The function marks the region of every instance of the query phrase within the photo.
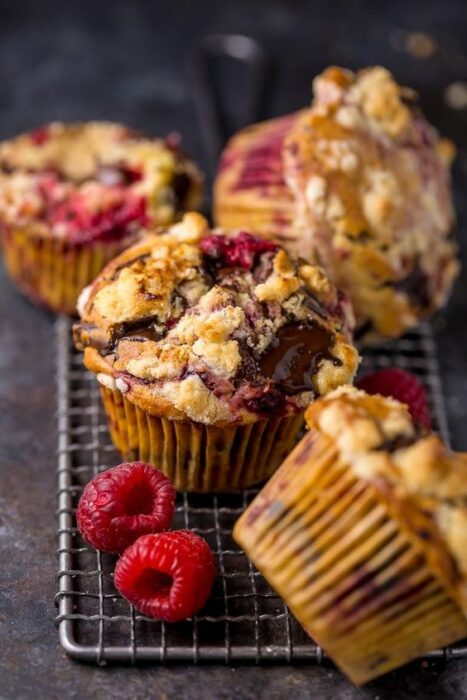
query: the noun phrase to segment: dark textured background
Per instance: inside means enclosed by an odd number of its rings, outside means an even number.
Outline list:
[[[378,3],[349,0],[342,2],[291,2],[268,0],[141,2],[137,0],[78,2],[49,0],[32,4],[0,0],[0,138],[52,119],[106,118],[124,121],[158,135],[175,129],[182,133],[187,148],[203,163],[203,150],[192,100],[192,50],[202,35],[214,32],[243,32],[261,40],[273,58],[276,72],[267,113],[275,115],[307,103],[311,77],[331,62],[353,67],[380,62],[392,69],[399,79],[420,90],[422,104],[429,118],[459,146],[455,178],[462,258],[466,258],[465,193],[467,182],[467,110],[453,110],[444,101],[444,91],[452,81],[467,80],[467,4],[462,0]],[[467,662],[453,662],[447,665],[417,662],[357,691],[333,667],[186,667],[94,668],[68,660],[60,650],[53,621],[55,582],[55,411],[53,318],[22,300],[0,271],[0,699],[104,698],[281,698],[458,698],[467,697]],[[449,309],[435,321],[454,445],[467,449],[465,429],[467,412],[466,321],[467,277],[458,283]],[[419,59],[406,49],[407,32],[426,31],[439,45],[430,59]],[[235,111],[241,103],[241,90],[233,76],[226,88]]]

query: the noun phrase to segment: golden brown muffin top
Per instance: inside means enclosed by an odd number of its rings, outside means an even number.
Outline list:
[[[4,223],[20,226],[34,225],[56,236],[76,242],[98,239],[119,238],[126,232],[127,226],[164,225],[172,222],[180,212],[200,204],[201,177],[197,167],[182,154],[177,137],[169,137],[165,140],[145,137],[120,124],[105,122],[91,122],[79,124],[67,124],[55,122],[0,144],[0,215]]]
[[[416,529],[415,534],[423,541],[435,541],[437,531],[448,547],[463,581],[467,580],[467,454],[454,452],[444,445],[440,437],[415,425],[405,404],[379,395],[371,396],[352,387],[342,387],[309,407],[306,412],[306,419],[310,428],[330,438],[336,446],[341,457],[361,478],[371,483],[386,494],[397,507],[399,515],[405,515],[409,527],[421,524],[420,516],[426,520],[423,526]],[[467,610],[467,592],[463,583],[460,592],[464,609]]]
[[[456,257],[456,246],[451,236],[454,220],[450,183],[449,165],[454,153],[453,144],[439,137],[420,112],[414,91],[398,85],[388,70],[378,66],[354,73],[335,66],[326,70],[314,80],[314,98],[309,108],[247,128],[233,137],[223,153],[214,189],[214,213],[216,222],[225,227],[234,227],[241,222],[264,237],[278,239],[291,249],[321,265],[334,283],[348,295],[354,306],[358,338],[371,342],[382,337],[397,337],[446,302],[459,267]]]
[[[75,328],[76,345],[85,351],[85,364],[98,374],[103,383],[124,392],[127,398],[151,413],[181,420],[189,419],[208,424],[248,423],[262,418],[297,413],[315,398],[352,379],[358,362],[358,355],[350,340],[351,313],[345,300],[329,282],[320,268],[290,255],[275,243],[256,238],[245,232],[209,231],[207,222],[200,214],[190,213],[177,225],[144,239],[111,262],[81,297],[78,306],[82,321]]]
[[[453,154],[453,145],[441,139],[419,112],[414,92],[397,84],[390,72],[381,67],[368,68],[357,73],[334,67],[328,69],[315,79],[313,106],[297,119],[286,137],[283,156],[285,180],[297,199],[298,251],[309,256],[312,250],[336,283],[346,290],[354,303],[358,325],[369,319],[383,335],[396,335],[400,325],[408,327],[443,303],[458,269],[454,246],[450,236],[454,220],[448,164]],[[396,298],[392,303],[388,296],[389,290]]]

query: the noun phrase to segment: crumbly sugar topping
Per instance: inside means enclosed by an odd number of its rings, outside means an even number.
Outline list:
[[[465,579],[467,575],[467,454],[454,452],[445,446],[439,436],[421,429],[413,423],[407,407],[397,401],[377,395],[369,395],[352,387],[341,387],[307,409],[306,419],[310,429],[319,431],[334,442],[343,461],[351,466],[360,478],[377,485],[388,484],[394,497],[401,503],[408,500],[436,525],[456,562],[459,571]],[[467,591],[462,591],[462,595],[467,611]]]
[[[54,123],[0,144],[0,216],[6,225],[33,226],[39,231],[76,243],[84,243],[90,240],[114,240],[129,236],[141,227],[171,223],[178,213],[199,203],[201,180],[196,166],[184,157],[176,140],[148,139],[119,124],[90,122],[85,124],[69,125]]]
[[[355,73],[335,67],[326,69],[313,83],[314,97],[311,107],[294,114],[247,128],[233,138],[224,152],[214,191],[216,221],[225,226],[235,225],[242,218],[253,231],[286,242],[288,247],[322,266],[332,281],[349,296],[354,306],[358,337],[371,341],[379,338],[397,336],[445,303],[459,268],[456,258],[456,247],[451,236],[454,220],[449,169],[454,151],[453,144],[440,138],[421,114],[413,91],[398,84],[387,70],[378,66]]]
[[[313,251],[336,283],[348,293],[354,304],[358,326],[369,324],[374,331],[392,336],[444,303],[458,269],[453,242],[450,237],[454,219],[446,147],[417,110],[414,91],[399,86],[386,68],[376,67],[354,73],[337,68],[328,69],[314,80],[314,99],[311,109],[297,120],[287,136],[283,154],[285,178],[296,199],[297,244],[299,251],[308,256]]]
[[[277,245],[242,232],[209,231],[205,218],[190,212],[180,223],[157,235],[149,236],[111,262],[80,300],[81,322],[74,328],[77,346],[85,351],[85,360],[92,369],[124,380],[129,387],[126,397],[156,414],[208,423],[250,422],[270,415],[286,415],[298,412],[315,397],[351,380],[358,362],[358,355],[350,340],[351,310],[319,268],[290,255]]]

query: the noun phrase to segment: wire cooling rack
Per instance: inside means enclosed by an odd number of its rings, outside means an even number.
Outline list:
[[[233,495],[204,495],[182,494],[178,496],[173,527],[193,529],[207,539],[217,557],[218,576],[211,598],[201,614],[186,622],[170,625],[141,616],[118,594],[113,584],[115,557],[98,552],[85,544],[76,529],[75,508],[84,485],[98,472],[121,461],[111,444],[95,378],[83,368],[81,356],[72,348],[69,319],[61,318],[57,322],[58,382],[58,557],[59,562],[57,603],[59,635],[63,648],[72,657],[102,664],[109,661],[134,662],[143,660],[163,663],[172,661],[197,662],[209,661],[231,663],[240,661],[265,662],[321,661],[325,656],[320,647],[310,640],[284,604],[233,541],[231,532],[236,520],[258,491],[253,488]],[[435,425],[447,441],[448,432],[435,348],[430,327],[425,325],[398,341],[365,352],[362,367],[367,370],[396,366],[412,371],[422,379],[428,389]],[[467,656],[467,645],[457,645],[448,649],[433,651],[429,657]]]

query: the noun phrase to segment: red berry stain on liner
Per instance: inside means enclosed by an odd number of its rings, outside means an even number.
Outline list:
[[[181,530],[142,536],[123,553],[115,568],[114,582],[117,589],[139,611],[146,616],[168,622],[177,622],[193,616],[204,606],[210,594],[216,573],[213,553],[205,540],[191,531]]]
[[[255,141],[251,147],[246,151],[242,170],[238,179],[231,191],[238,191],[265,186],[281,186],[285,184],[283,173],[282,151],[285,139],[297,115],[288,115],[278,120],[277,124],[265,134]],[[221,169],[227,167],[221,161]]]
[[[86,541],[99,550],[109,552],[121,552],[143,534],[158,532],[166,529],[170,526],[173,516],[176,493],[172,484],[158,469],[142,462],[125,463],[98,474],[85,487],[77,509],[77,521],[79,530]]]

